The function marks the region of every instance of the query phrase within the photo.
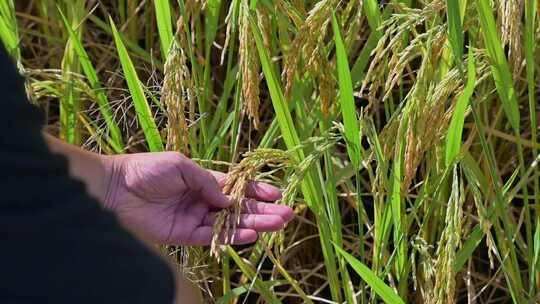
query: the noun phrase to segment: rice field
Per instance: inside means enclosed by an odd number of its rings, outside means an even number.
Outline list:
[[[0,5],[0,36],[26,79],[29,99],[46,112],[46,130],[73,144],[105,154],[170,150],[184,153],[208,168],[231,173],[225,190],[237,202],[242,199],[247,179],[263,180],[283,188],[283,197],[278,203],[293,206],[297,217],[282,232],[261,235],[256,245],[238,247],[215,244],[210,248],[161,248],[186,276],[196,283],[207,303],[540,303],[540,197],[538,76],[539,4],[534,0],[140,0],[1,0]],[[221,216],[224,223],[236,210],[225,210]],[[216,225],[215,230],[235,228]]]

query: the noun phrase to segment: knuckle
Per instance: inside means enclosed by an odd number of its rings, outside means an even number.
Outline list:
[[[166,153],[167,158],[169,158],[173,161],[177,163],[183,163],[187,161],[189,159],[179,152],[164,152],[162,153]]]

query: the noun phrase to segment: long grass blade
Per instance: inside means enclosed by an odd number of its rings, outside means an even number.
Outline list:
[[[381,13],[378,6],[379,5],[377,0],[368,0],[364,1],[364,12],[367,18],[368,22],[369,25],[372,31],[372,32],[376,32],[380,37],[380,32],[379,28],[382,22],[382,18]]]
[[[283,138],[288,149],[295,149],[295,158],[299,162],[305,158],[304,150],[296,148],[300,145],[300,140],[291,115],[288,104],[285,100],[285,97],[276,77],[268,55],[264,46],[261,34],[256,23],[252,20],[250,20],[252,31],[254,35],[263,71],[269,91],[276,116]],[[302,192],[309,207],[315,214],[320,225],[318,226],[320,233],[321,246],[324,258],[329,281],[333,298],[337,301],[341,301],[341,287],[339,282],[335,260],[335,254],[330,243],[331,235],[326,216],[323,207],[322,195],[319,188],[315,186],[315,174],[308,172],[301,184]]]
[[[204,72],[203,81],[205,90],[201,93],[202,97],[198,99],[200,113],[211,114],[208,110],[208,103],[212,94],[212,84],[210,80],[212,66],[211,63],[211,50],[216,36],[220,14],[221,0],[209,0],[206,4],[205,29],[205,53]],[[207,128],[207,120],[210,121],[217,119],[212,117],[210,119],[203,117],[200,123],[201,132],[202,134],[203,144],[206,144],[209,139],[209,136]]]
[[[351,76],[346,49],[335,13],[332,13],[332,25],[336,49],[337,64],[341,112],[343,117],[345,138],[346,142],[347,152],[356,176],[357,186],[356,184],[358,203],[358,214],[359,236],[364,235],[363,230],[364,223],[362,213],[363,208],[361,207],[360,192],[359,175],[361,155],[360,146],[360,131],[356,108],[354,100],[353,86]],[[360,245],[360,255],[364,256],[364,247]],[[342,270],[343,276],[349,276],[345,274],[346,270]],[[338,217],[340,216],[338,211],[336,215]],[[332,188],[336,187],[334,182]],[[341,220],[338,222],[341,224]],[[340,229],[338,227],[334,229]]]
[[[536,30],[537,0],[527,0],[525,3],[525,21],[524,44],[526,64],[528,95],[530,122],[531,126],[538,126],[537,119],[536,108],[537,104],[536,99],[536,83],[535,76],[536,64],[535,59],[536,41],[535,32]],[[540,275],[534,275],[538,273],[540,254],[540,220],[536,222],[536,230],[534,236],[534,248],[532,261],[529,268],[531,273],[529,283],[529,292],[532,297],[535,286],[540,280]],[[534,202],[536,209],[536,218],[540,219],[540,183],[537,178],[533,180]],[[531,135],[533,147],[532,152],[533,155],[538,155],[539,151],[537,147],[538,133],[536,127],[531,127]],[[540,292],[540,286],[537,286],[537,292]]]
[[[253,292],[253,291],[258,292],[258,290],[253,290],[251,283],[248,283],[232,289],[228,292],[224,294],[221,298],[217,299],[216,304],[226,304],[230,303],[236,298],[246,293]],[[287,283],[286,281],[277,281],[271,280],[273,281],[265,281],[261,282],[261,285],[265,285],[267,289],[283,285]]]
[[[151,152],[152,151],[163,151],[164,149],[163,142],[160,135],[154,120],[143,89],[142,84],[138,77],[136,70],[130,58],[127,50],[120,36],[112,18],[110,18],[110,22],[115,42],[126,80],[133,99],[138,120],[142,128]]]
[[[344,257],[351,266],[364,281],[383,299],[385,303],[394,304],[404,304],[405,302],[398,296],[394,290],[387,285],[378,277],[365,265],[341,248],[337,246],[335,246],[338,253]]]
[[[69,38],[64,50],[64,56],[61,63],[62,77],[64,84],[63,93],[60,99],[60,137],[72,144],[80,144],[81,140],[80,124],[78,119],[78,115],[81,105],[80,91],[76,88],[76,76],[80,71],[80,63],[76,55],[74,42]],[[82,34],[82,24],[78,24],[83,21],[83,16],[85,9],[85,2],[80,0],[66,4],[69,20],[72,26],[78,26],[76,32],[80,38]]]
[[[154,0],[155,10],[156,14],[156,18],[161,45],[162,58],[164,62],[167,57],[170,46],[173,40],[173,34],[170,3],[169,0]]]
[[[77,54],[78,58],[92,89],[95,91],[96,101],[104,118],[110,133],[111,143],[116,153],[122,153],[124,144],[123,144],[121,132],[119,127],[115,122],[109,102],[103,88],[100,83],[97,73],[84,47],[80,38],[74,30],[70,26],[67,19],[60,9],[59,12],[65,27],[69,34],[70,40]]]
[[[359,126],[353,92],[351,76],[348,62],[348,58],[343,41],[337,20],[334,13],[332,17],[332,25],[335,39],[338,76],[340,91],[340,100],[341,110],[343,117],[345,133],[345,137],[347,144],[347,151],[353,167],[359,170],[360,164],[360,149]]]
[[[19,37],[17,21],[15,17],[15,8],[13,0],[5,0],[0,2],[0,39],[4,44],[8,52],[19,62],[21,58],[20,55],[19,41]]]
[[[491,64],[493,76],[497,90],[501,100],[503,108],[510,123],[515,132],[519,135],[520,123],[520,115],[518,107],[518,103],[512,77],[504,51],[502,44],[497,32],[497,28],[491,5],[489,0],[477,0],[477,9],[480,19],[480,23]]]
[[[261,280],[257,276],[254,270],[250,268],[250,266],[245,263],[232,247],[227,246],[227,252],[242,271],[246,275],[247,275],[249,279],[253,281],[253,284],[261,294],[264,298],[267,303],[276,304],[282,303],[274,294],[269,288],[270,285],[266,284]]]
[[[454,159],[459,153],[461,146],[462,136],[466,109],[469,105],[469,101],[474,91],[476,83],[476,68],[472,48],[469,49],[468,64],[468,77],[466,86],[463,92],[458,98],[449,128],[446,140],[445,161],[446,166],[448,166],[452,163]]]
[[[463,55],[463,47],[464,41],[462,25],[462,20],[460,10],[459,0],[447,0],[447,14],[448,24],[449,40],[453,50],[453,54],[456,62],[458,65]]]

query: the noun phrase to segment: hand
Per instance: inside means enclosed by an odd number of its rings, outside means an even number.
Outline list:
[[[213,234],[213,226],[217,211],[232,204],[220,189],[226,179],[225,174],[203,169],[187,157],[175,152],[162,152],[160,153],[147,153],[113,156],[109,158],[111,177],[105,200],[105,206],[117,214],[121,222],[136,233],[149,241],[164,244],[187,245],[210,245]],[[294,215],[292,209],[286,206],[266,203],[280,198],[282,193],[276,188],[265,183],[251,182],[248,187],[239,225],[233,238],[235,245],[256,242],[259,232],[280,230]]]

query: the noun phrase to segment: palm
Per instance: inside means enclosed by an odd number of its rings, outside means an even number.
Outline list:
[[[224,178],[223,174],[203,170],[192,161],[177,153],[164,152],[158,153],[137,154],[126,156],[122,163],[115,193],[110,204],[124,224],[148,240],[163,244],[198,245],[208,245],[212,238],[212,228],[216,212],[222,207],[226,207],[229,203],[227,199],[221,192],[218,181]],[[292,218],[292,211],[289,207],[259,202],[253,200],[246,203],[244,211],[240,219],[240,225],[234,236],[235,243],[249,243],[257,240],[257,232],[277,230]],[[280,195],[278,190],[269,185],[253,183],[248,189],[248,195],[253,199],[269,201],[278,199]]]

